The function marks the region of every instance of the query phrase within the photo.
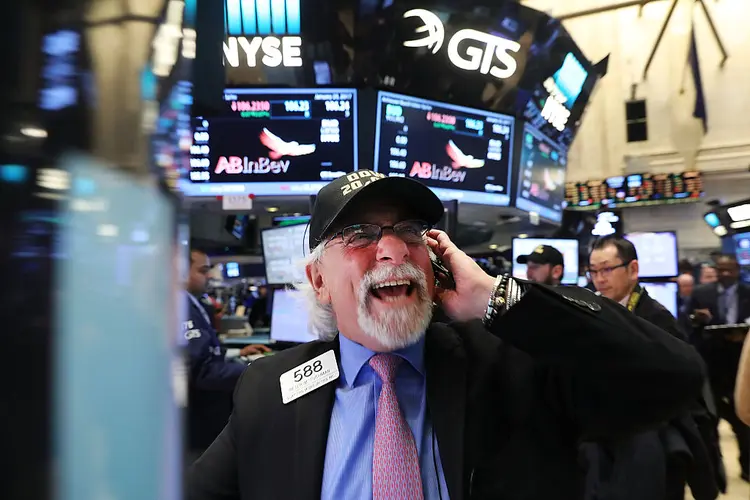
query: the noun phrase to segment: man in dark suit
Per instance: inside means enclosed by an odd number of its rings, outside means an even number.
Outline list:
[[[302,291],[308,296],[313,325],[321,339],[255,362],[243,375],[235,391],[235,409],[227,427],[189,472],[189,500],[272,499],[453,499],[564,500],[581,498],[576,459],[579,439],[620,435],[656,424],[683,410],[699,394],[703,377],[698,356],[690,346],[589,291],[572,287],[555,289],[502,276],[491,278],[441,231],[428,230],[443,216],[443,205],[426,186],[409,179],[360,170],[331,182],[319,192],[310,224],[311,257],[306,268],[309,285]],[[434,299],[455,324],[429,324]],[[430,250],[443,262],[432,266]],[[453,276],[432,271],[445,266]]]
[[[611,498],[668,499],[684,499],[685,486],[688,482],[695,498],[715,498],[725,483],[715,424],[715,407],[708,385],[704,385],[703,398],[696,399],[690,410],[662,426],[660,430],[637,433],[625,440],[618,440],[616,446],[606,443],[589,444],[588,454],[599,462],[594,469],[610,471],[611,484],[597,484],[597,500],[607,500]],[[664,306],[649,295],[646,289],[639,284],[639,265],[637,252],[633,243],[622,237],[611,235],[594,241],[589,259],[589,277],[602,295],[619,303],[638,316],[680,339],[687,340],[688,336],[676,319]],[[691,464],[684,458],[686,454],[690,454]],[[638,477],[640,481],[632,481],[632,477]],[[598,477],[590,481],[596,485]],[[608,489],[611,493],[603,494]]]
[[[708,366],[708,373],[720,417],[726,420],[732,427],[737,439],[740,457],[742,479],[750,480],[750,428],[739,420],[735,411],[734,392],[737,371],[742,348],[742,339],[731,338],[705,330],[700,337],[700,350]],[[693,314],[698,321],[710,325],[721,325],[742,323],[750,320],[750,287],[739,282],[740,267],[734,255],[725,255],[717,258],[716,267],[718,281],[696,287],[692,299]]]
[[[188,318],[183,324],[183,334],[187,342],[189,358],[188,379],[187,451],[189,455],[199,454],[207,448],[219,434],[228,421],[232,406],[231,394],[246,365],[226,359],[206,306],[199,299],[206,291],[208,276],[211,268],[208,256],[200,250],[190,250],[190,267],[186,290]],[[265,346],[252,345],[244,348],[239,354],[246,355],[268,351]]]

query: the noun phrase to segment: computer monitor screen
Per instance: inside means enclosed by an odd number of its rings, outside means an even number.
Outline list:
[[[647,291],[650,296],[665,307],[673,316],[677,317],[678,313],[678,302],[677,298],[678,290],[678,284],[673,282],[663,283],[648,283],[640,282],[641,286]]]
[[[253,194],[258,195],[307,195],[316,193],[326,183],[357,168],[357,110],[356,89],[227,89],[224,93],[225,109],[220,114],[195,118],[194,144],[191,148],[190,179],[179,186],[186,195],[196,196]]]
[[[281,226],[285,226],[301,224],[305,224],[309,223],[311,216],[309,215],[285,215],[281,216],[276,216],[272,218],[272,226],[276,227]]]
[[[306,276],[301,264],[308,252],[309,231],[306,224],[300,224],[263,229],[262,233],[262,248],[267,284],[272,285],[281,285],[306,281]]]
[[[574,285],[578,283],[579,258],[578,253],[579,252],[578,241],[573,239],[555,239],[533,238],[514,238],[512,244],[512,273],[513,277],[527,279],[527,265],[517,263],[518,256],[531,254],[535,249],[541,245],[548,245],[553,247],[562,253],[564,262],[564,272],[561,283],[566,284],[572,284]]]
[[[240,240],[244,239],[247,228],[249,217],[246,215],[231,215],[226,218],[225,224],[225,229],[237,239]]]
[[[510,198],[513,135],[515,119],[510,116],[392,93],[380,92],[378,96],[374,162],[376,170],[390,176],[413,178],[430,187],[441,199],[500,206],[509,206]]]
[[[735,248],[736,255],[738,263],[742,266],[750,266],[750,233],[741,233],[739,234],[735,234],[733,237]]]
[[[638,255],[639,273],[639,278],[665,278],[678,276],[678,261],[677,238],[675,232],[666,231],[664,232],[639,232],[626,234],[625,238],[632,242]]]
[[[308,322],[308,317],[303,302],[302,292],[288,289],[276,289],[273,294],[271,319],[270,336],[274,341],[305,343],[313,340],[317,340],[317,336],[311,331]]]
[[[240,276],[240,265],[236,262],[230,262],[225,265],[225,273],[227,278],[236,278]]]
[[[518,186],[516,198],[516,207],[527,212],[536,212],[543,218],[556,222],[561,222],[565,199],[565,183],[567,159],[567,151],[556,144],[535,128],[526,123],[524,129],[519,164]]]

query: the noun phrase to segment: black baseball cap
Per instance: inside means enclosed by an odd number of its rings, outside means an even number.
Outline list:
[[[425,185],[415,180],[403,177],[386,177],[384,174],[368,170],[359,170],[335,179],[321,189],[316,198],[309,226],[310,235],[309,244],[311,252],[331,232],[335,229],[335,223],[344,212],[344,208],[351,205],[354,200],[360,200],[365,196],[369,199],[376,199],[385,202],[392,200],[405,205],[413,212],[413,217],[433,225],[440,221],[444,213],[443,204],[435,194]]]
[[[538,245],[529,255],[522,255],[517,258],[517,263],[522,264],[532,263],[541,264],[549,264],[553,266],[560,265],[564,267],[564,258],[560,251],[552,246],[546,245]]]

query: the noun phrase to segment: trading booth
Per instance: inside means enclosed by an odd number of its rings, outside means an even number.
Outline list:
[[[562,25],[549,15],[513,2],[443,2],[432,0],[331,1],[327,0],[227,0],[215,2],[212,29],[199,30],[198,53],[223,61],[224,83],[195,92],[192,106],[193,143],[177,186],[191,212],[191,238],[206,241],[220,239],[211,249],[222,266],[219,279],[231,283],[255,273],[271,290],[271,337],[289,341],[289,332],[274,331],[274,325],[286,324],[281,309],[295,313],[287,286],[298,278],[290,268],[306,255],[306,216],[317,192],[329,181],[362,168],[418,180],[431,188],[445,203],[446,216],[441,225],[462,248],[485,244],[492,236],[496,221],[513,219],[550,228],[561,224],[566,201],[567,153],[596,84],[606,71],[606,61],[596,65],[587,59]],[[280,215],[293,218],[291,224],[278,224]]]

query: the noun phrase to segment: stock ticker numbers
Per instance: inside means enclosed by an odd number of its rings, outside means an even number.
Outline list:
[[[262,89],[227,89],[224,94],[225,108],[222,114],[195,119],[194,126],[190,179],[194,183],[233,183],[224,185],[222,193],[241,188],[240,183],[276,182],[303,183],[306,190],[316,192],[319,186],[312,184],[341,176],[356,164],[356,143],[354,139],[356,110],[356,92],[352,90],[295,89],[270,91]]]
[[[448,196],[463,196],[455,190],[476,192],[485,202],[500,205],[508,202],[511,146],[514,122],[513,118],[449,104],[383,92],[379,97],[379,113],[376,137],[376,162],[379,170],[387,175],[415,178],[431,187],[453,190],[442,194]]]
[[[566,184],[566,197],[569,209],[595,209],[604,207],[639,206],[693,202],[699,200],[704,194],[703,181],[701,172],[695,171],[664,174],[633,174],[583,182]]]

